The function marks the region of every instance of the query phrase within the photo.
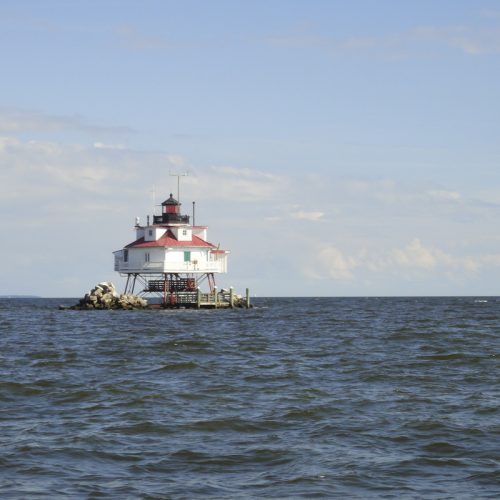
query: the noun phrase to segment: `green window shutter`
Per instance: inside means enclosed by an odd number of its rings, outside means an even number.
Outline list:
[[[184,262],[190,262],[191,260],[191,252],[189,251],[184,251]]]

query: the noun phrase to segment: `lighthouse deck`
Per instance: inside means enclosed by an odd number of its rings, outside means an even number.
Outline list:
[[[219,273],[224,272],[227,266],[225,261],[193,262],[167,262],[163,261],[151,262],[128,263],[123,261],[123,258],[119,258],[115,256],[114,270],[121,273],[141,273],[146,274],[169,273],[208,273],[206,272]]]
[[[165,308],[169,309],[178,308],[212,309],[233,308],[251,308],[249,291],[248,288],[245,297],[236,295],[231,288],[228,292],[212,292],[204,293],[198,290],[194,291],[188,291],[166,292],[162,296],[158,296],[156,301],[151,301],[148,307],[154,309]]]

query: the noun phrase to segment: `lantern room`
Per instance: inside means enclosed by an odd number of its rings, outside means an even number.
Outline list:
[[[154,216],[153,220],[155,224],[172,224],[170,223],[179,224],[189,224],[190,217],[185,215],[181,215],[180,211],[181,203],[172,197],[174,196],[170,192],[170,197],[161,204],[162,208],[162,215],[158,216]]]

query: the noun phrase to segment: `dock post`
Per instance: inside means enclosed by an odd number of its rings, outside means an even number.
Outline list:
[[[234,308],[234,290],[232,286],[230,288],[230,308]]]
[[[198,286],[197,293],[197,308],[200,309],[201,307],[201,291],[199,287]]]
[[[213,292],[214,294],[214,307],[217,308],[218,308],[218,293],[217,286],[214,286]]]
[[[249,288],[246,288],[246,307],[247,309],[250,308],[250,295]]]

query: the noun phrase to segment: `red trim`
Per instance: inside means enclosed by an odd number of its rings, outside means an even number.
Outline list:
[[[144,237],[141,238],[125,246],[124,248],[136,248],[159,247],[207,247],[215,250],[215,245],[203,240],[197,236],[193,235],[192,240],[186,241],[178,241],[169,229],[162,237],[155,241],[145,241]]]

